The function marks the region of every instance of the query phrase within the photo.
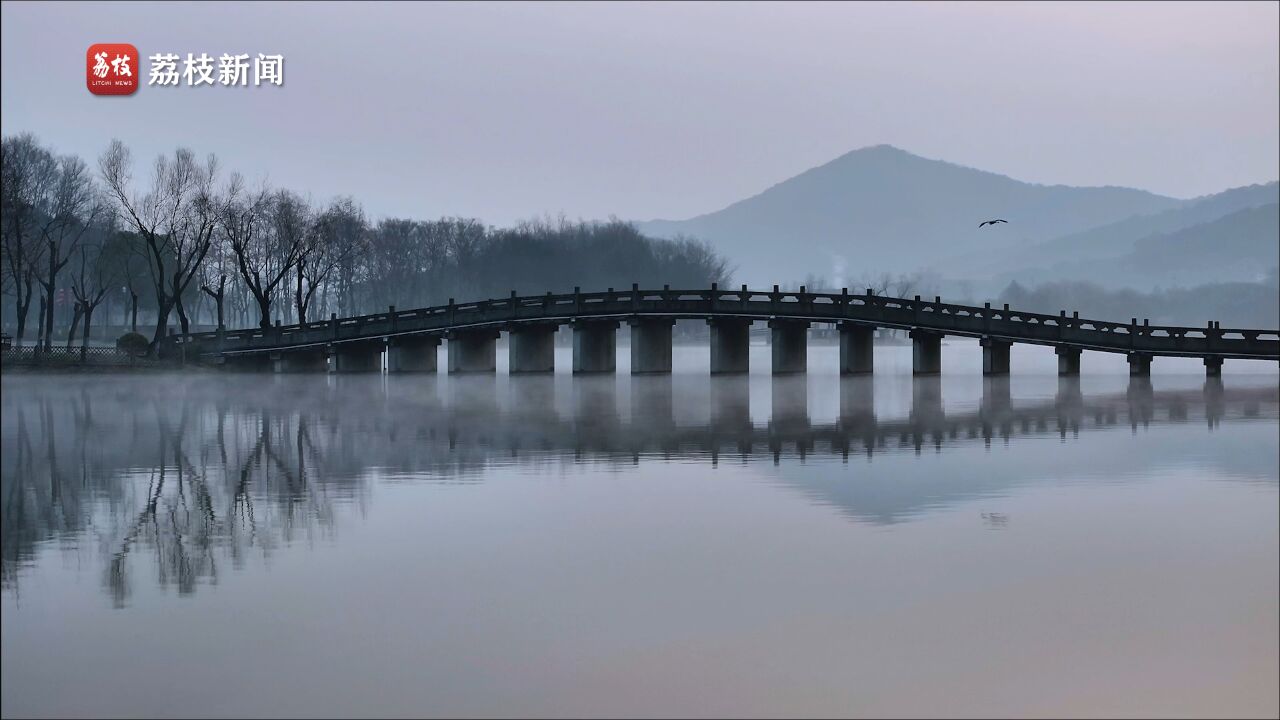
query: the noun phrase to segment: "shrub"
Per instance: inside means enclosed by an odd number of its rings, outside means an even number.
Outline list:
[[[134,357],[142,357],[146,356],[149,350],[149,341],[142,334],[135,332],[129,332],[119,337],[116,342],[117,349]]]

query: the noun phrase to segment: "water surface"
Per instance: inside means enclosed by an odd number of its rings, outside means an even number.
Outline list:
[[[1013,376],[984,382],[976,344],[947,344],[942,379],[912,380],[908,347],[878,347],[875,378],[839,378],[834,347],[811,346],[808,377],[771,379],[766,348],[754,348],[751,377],[708,379],[705,347],[678,347],[672,378],[630,378],[622,347],[618,377],[281,376],[5,375],[2,381],[3,620],[0,704],[4,715],[480,715],[949,715],[1277,715],[1280,425],[1275,364],[1229,363],[1222,382],[1206,381],[1198,362],[1158,360],[1150,381],[1130,381],[1120,357],[1086,354],[1084,378],[1060,382],[1047,349],[1015,347]]]

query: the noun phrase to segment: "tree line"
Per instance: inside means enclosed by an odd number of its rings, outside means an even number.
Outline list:
[[[321,203],[290,189],[250,183],[239,173],[224,173],[214,154],[202,159],[185,147],[155,158],[146,172],[135,178],[135,158],[119,140],[110,143],[93,167],[75,155],[59,155],[28,132],[2,138],[0,227],[3,237],[0,286],[6,306],[2,315],[17,344],[22,344],[36,303],[34,336],[39,347],[51,349],[58,309],[71,306],[66,338],[68,348],[79,330],[83,347],[87,346],[91,322],[101,306],[137,332],[140,312],[150,318],[153,349],[174,322],[185,335],[195,323],[232,327],[260,326],[380,312],[392,305],[408,308],[517,293],[569,292],[576,286],[625,287],[634,282],[649,286],[700,287],[729,280],[730,268],[706,243],[686,238],[663,240],[643,236],[633,225],[617,220],[590,222],[543,218],[500,229],[471,218],[449,217],[426,221],[402,218],[369,219],[360,203],[349,195]]]

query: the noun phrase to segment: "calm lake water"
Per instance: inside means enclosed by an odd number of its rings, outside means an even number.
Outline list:
[[[750,377],[708,379],[706,347],[677,347],[672,378],[631,378],[622,346],[617,377],[413,377],[199,375],[5,375],[2,381],[3,618],[0,708],[5,716],[441,715],[1277,716],[1280,667],[1280,384],[1275,363],[1229,363],[1221,383],[1207,382],[1199,362],[1157,359],[1151,380],[1130,382],[1122,357],[1087,353],[1079,382],[1059,382],[1050,349],[1015,346],[1012,379],[984,383],[976,343],[947,342],[942,380],[913,381],[909,347],[879,346],[875,379],[840,379],[835,347],[811,345],[807,377],[772,379],[767,347],[755,347]]]

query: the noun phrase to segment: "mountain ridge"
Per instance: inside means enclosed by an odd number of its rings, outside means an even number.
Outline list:
[[[994,266],[986,266],[987,273],[1014,277],[1020,272],[1041,273],[1059,263],[1080,260],[1085,257],[1098,259],[1120,257],[1147,238],[1165,235],[1210,222],[1243,210],[1280,202],[1280,182],[1273,182],[1241,186],[1187,200],[1182,205],[1151,215],[1137,215],[1106,225],[1040,242],[1030,246],[1016,249]],[[961,272],[973,272],[975,268],[967,265],[963,258],[956,258],[953,267]]]
[[[1185,198],[1161,195],[1148,190],[1119,185],[1072,185],[1061,183],[1041,183],[1019,179],[993,171],[937,158],[929,158],[887,143],[883,143],[850,150],[826,162],[803,171],[786,179],[777,182],[750,196],[733,202],[717,210],[706,212],[683,219],[657,218],[635,221],[642,224],[653,223],[677,223],[688,222],[712,215],[753,199],[805,174],[842,161],[856,154],[874,152],[891,152],[904,157],[938,164],[976,173],[993,178],[1008,180],[1031,187],[1050,189],[1099,190],[1114,190],[1133,191],[1183,202],[1193,202],[1203,198],[1212,197],[1217,194]]]
[[[1273,269],[1280,265],[1280,245],[1277,241],[1280,225],[1280,202],[1269,203],[1239,208],[1213,219],[1134,239],[1108,256],[1081,256],[1064,259],[1053,264],[1001,274],[993,284],[1000,287],[1014,280],[1024,284],[1086,279],[1107,287],[1125,287],[1146,291],[1162,287],[1188,287],[1201,284],[1238,281],[1259,282]]]
[[[1137,189],[1114,186],[1082,187],[1029,183],[988,171],[924,157],[884,144],[855,149],[718,210],[682,220],[653,220],[636,223],[644,233],[662,237],[686,235],[705,239],[739,268],[739,279],[753,284],[793,282],[812,274],[838,277],[873,272],[906,272],[928,267],[955,253],[957,243],[964,252],[999,253],[1031,239],[1039,241],[1113,222],[1138,214],[1152,214],[1187,202]],[[979,232],[976,224],[992,217],[1005,217],[1011,225]],[[807,249],[797,253],[797,242],[805,242]]]

